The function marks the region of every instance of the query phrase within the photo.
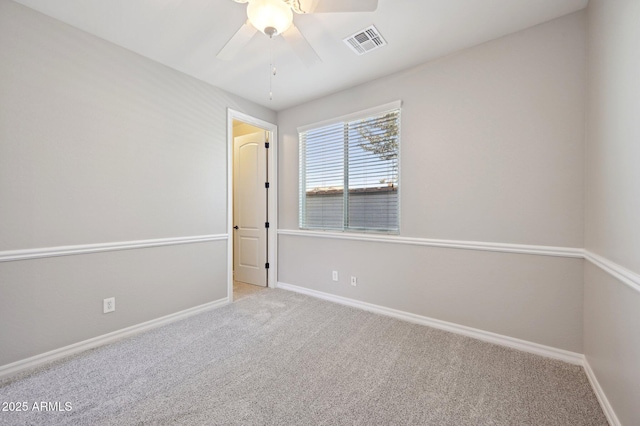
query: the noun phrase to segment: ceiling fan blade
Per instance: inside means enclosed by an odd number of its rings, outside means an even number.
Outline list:
[[[292,48],[306,66],[309,67],[322,62],[319,56],[299,30],[294,24],[289,29],[282,34],[282,36],[285,40]]]
[[[324,13],[347,12],[372,12],[376,10],[378,6],[378,0],[300,0],[301,4],[301,8],[309,13]]]
[[[232,60],[249,41],[256,34],[257,30],[247,21],[233,36],[217,54],[217,58],[224,60]]]

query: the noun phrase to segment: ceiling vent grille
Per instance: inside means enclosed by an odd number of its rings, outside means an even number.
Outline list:
[[[386,45],[387,43],[382,37],[377,29],[373,25],[357,32],[343,40],[347,46],[353,50],[356,54],[361,55],[372,51]]]

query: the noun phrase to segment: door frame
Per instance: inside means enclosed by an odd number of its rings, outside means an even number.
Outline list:
[[[267,178],[270,184],[267,198],[268,206],[267,212],[270,226],[267,230],[267,242],[268,246],[267,257],[269,264],[269,269],[267,275],[267,287],[275,288],[277,283],[277,231],[278,227],[277,218],[278,205],[277,162],[277,154],[278,138],[277,125],[257,118],[228,107],[227,112],[227,240],[227,273],[228,295],[229,302],[233,302],[233,180],[233,149],[234,145],[233,121],[237,120],[265,130],[270,134],[270,143],[268,151],[267,164],[268,169]]]

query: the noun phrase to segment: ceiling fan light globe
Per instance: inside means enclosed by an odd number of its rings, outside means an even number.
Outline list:
[[[293,14],[292,10],[286,3],[281,0],[251,0],[247,7],[247,11],[248,19],[255,28],[266,34],[265,30],[270,27],[276,29],[277,34],[281,34],[291,26],[293,18]]]

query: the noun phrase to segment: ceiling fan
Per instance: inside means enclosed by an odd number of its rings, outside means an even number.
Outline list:
[[[258,31],[270,37],[281,35],[305,64],[310,66],[321,61],[318,55],[303,35],[293,23],[293,14],[329,13],[342,12],[371,12],[377,10],[378,0],[233,0],[238,3],[247,3],[247,20],[219,52],[216,57],[223,60],[232,60]]]

